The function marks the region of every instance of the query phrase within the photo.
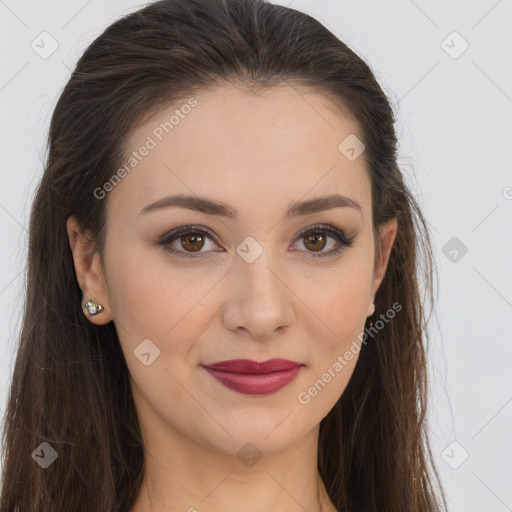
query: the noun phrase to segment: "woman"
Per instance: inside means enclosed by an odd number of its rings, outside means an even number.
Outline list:
[[[317,21],[300,12],[259,0],[161,0],[117,21],[91,44],[79,61],[55,108],[49,132],[49,156],[31,214],[26,306],[4,429],[3,511],[261,511],[439,511],[443,502],[426,435],[425,313],[418,285],[424,279],[432,301],[432,255],[428,232],[421,213],[398,168],[394,116],[387,99],[366,63]]]

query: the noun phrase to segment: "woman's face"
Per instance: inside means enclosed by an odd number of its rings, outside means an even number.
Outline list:
[[[324,97],[310,90],[281,86],[256,95],[232,87],[212,89],[165,110],[131,134],[125,177],[106,194],[107,208],[107,234],[103,266],[96,276],[92,268],[83,274],[84,302],[93,296],[106,310],[89,320],[100,325],[113,318],[131,376],[134,396],[142,429],[164,438],[169,434],[233,456],[249,442],[263,454],[279,451],[296,443],[319,424],[341,396],[354,370],[366,317],[371,314],[371,302],[382,279],[396,231],[396,222],[390,222],[383,231],[384,257],[375,263],[370,184],[355,125],[332,110]],[[278,358],[300,363],[298,369],[250,376],[208,371],[205,366],[228,360],[246,359],[258,362]],[[188,197],[172,207],[164,198],[178,195]],[[335,237],[339,234],[352,243],[346,245]],[[321,200],[338,194],[346,199]],[[189,226],[180,233],[173,235],[176,229]],[[352,360],[343,356],[351,350]]]

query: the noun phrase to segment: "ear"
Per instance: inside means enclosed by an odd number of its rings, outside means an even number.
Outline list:
[[[398,226],[397,218],[395,217],[387,221],[379,227],[379,233],[381,241],[381,250],[380,255],[376,256],[372,281],[372,301],[375,296],[385,275],[392,247],[396,237]],[[374,313],[369,304],[368,315]]]
[[[112,317],[107,288],[103,273],[100,256],[96,249],[93,241],[87,234],[83,232],[74,216],[70,216],[67,220],[67,229],[70,245],[72,252],[77,280],[83,294],[82,301],[82,309],[84,313],[93,324],[98,325],[103,325],[111,321]],[[103,305],[103,311],[94,316],[90,316],[84,304],[91,299],[95,302]]]

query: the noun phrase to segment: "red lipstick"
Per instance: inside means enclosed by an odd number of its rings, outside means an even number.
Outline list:
[[[304,365],[299,363],[283,359],[271,359],[266,361],[260,362],[244,359],[237,359],[235,360],[229,360],[203,366],[208,373],[225,386],[240,393],[255,395],[263,395],[273,393],[281,389],[294,380],[300,370]]]

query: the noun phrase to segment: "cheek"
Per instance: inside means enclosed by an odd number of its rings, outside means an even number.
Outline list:
[[[133,250],[120,252],[127,255],[114,266],[109,278],[109,292],[111,296],[111,305],[118,334],[128,361],[133,358],[133,352],[144,340],[149,339],[157,346],[163,356],[167,353],[172,354],[172,360],[181,361],[194,346],[208,317],[204,302],[208,300],[208,294],[219,280],[221,276],[199,270],[193,273],[190,269],[184,270],[166,263],[165,255],[156,258],[145,250]],[[164,357],[160,357],[159,363],[163,363]],[[173,361],[165,361],[166,366]]]
[[[319,274],[314,281],[308,279],[297,295],[307,297],[304,318],[309,319],[301,322],[301,327],[307,331],[306,338],[312,340],[308,351],[309,359],[309,376],[297,399],[301,405],[308,405],[308,410],[318,415],[325,415],[341,396],[349,381],[356,365],[361,347],[361,338],[365,323],[367,308],[370,299],[371,265],[362,258],[345,266],[340,272],[331,271],[323,277]],[[310,287],[312,282],[316,283],[314,287]]]
[[[370,300],[371,284],[371,269],[363,260],[353,264],[346,264],[339,270],[328,269],[322,274],[318,272],[316,276],[312,275],[299,284],[297,295],[304,301],[305,311],[311,322],[315,322],[321,333],[324,340],[323,347],[328,351],[332,348],[342,348],[345,342],[350,342],[350,338],[358,333],[363,329],[368,305]],[[313,335],[311,339],[316,339]]]
[[[164,266],[156,264],[148,255],[148,251],[136,248],[136,244],[123,244],[113,239],[112,244],[112,252],[118,255],[123,254],[122,258],[118,257],[110,263],[109,282],[109,293],[111,297],[111,305],[115,320],[121,323],[131,335],[147,336],[156,335],[171,323],[177,306],[181,304],[180,296],[182,288],[162,272]]]

